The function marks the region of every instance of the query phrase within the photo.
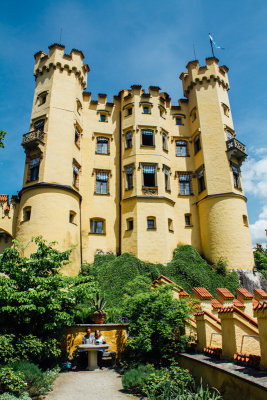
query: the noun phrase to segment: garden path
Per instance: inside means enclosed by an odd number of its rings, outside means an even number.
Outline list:
[[[114,370],[105,369],[101,370],[72,372],[60,373],[55,382],[53,391],[48,394],[45,398],[45,400],[88,400],[88,398],[95,400],[137,400],[138,398],[129,394],[123,393],[122,390],[121,377]]]

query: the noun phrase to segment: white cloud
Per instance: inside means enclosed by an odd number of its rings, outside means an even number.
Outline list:
[[[267,157],[266,150],[264,153],[264,148],[261,148],[263,156],[259,159],[252,158],[248,158],[248,160],[245,164],[243,170],[243,179],[245,192],[251,194],[257,198],[262,205],[260,212],[259,212],[257,220],[252,224],[250,224],[250,229],[252,238],[253,246],[258,242],[266,244],[266,236],[265,229],[267,229]]]

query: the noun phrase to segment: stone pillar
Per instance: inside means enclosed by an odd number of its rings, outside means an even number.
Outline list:
[[[259,338],[261,353],[261,360],[260,365],[261,369],[266,370],[267,370],[267,302],[260,302],[256,308],[254,312],[256,317],[257,317],[259,333]]]
[[[237,298],[245,307],[244,312],[245,313],[250,317],[254,319],[253,306],[253,301],[252,303],[253,297],[253,295],[247,290],[243,288],[239,288],[236,292]]]
[[[215,317],[211,314],[206,311],[201,311],[194,314],[196,320],[197,328],[197,340],[198,338],[197,347],[197,351],[202,351],[206,347],[222,347],[221,326],[221,322]]]

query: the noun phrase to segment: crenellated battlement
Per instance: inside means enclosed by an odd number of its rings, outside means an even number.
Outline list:
[[[225,66],[218,66],[219,61],[216,57],[211,57],[206,59],[206,66],[199,66],[199,60],[194,60],[189,62],[186,67],[188,72],[183,72],[180,76],[183,86],[184,96],[187,98],[191,90],[195,85],[200,85],[209,83],[216,82],[220,85],[226,90],[230,89],[227,73],[229,69]]]
[[[86,88],[87,80],[87,74],[90,70],[89,66],[83,63],[84,55],[80,50],[74,49],[71,50],[70,55],[64,53],[65,46],[58,44],[54,44],[49,47],[49,53],[47,54],[42,51],[37,52],[34,56],[35,60],[34,73],[35,79],[46,72],[48,72],[52,69],[59,69],[62,73],[65,69],[68,73],[74,73],[78,78],[84,90]]]

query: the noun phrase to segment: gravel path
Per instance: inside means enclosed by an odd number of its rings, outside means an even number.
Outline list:
[[[105,369],[104,370],[86,371],[72,372],[60,373],[59,375],[54,383],[54,390],[45,397],[45,400],[120,400],[137,400],[137,397],[122,392],[121,376],[113,370]]]

